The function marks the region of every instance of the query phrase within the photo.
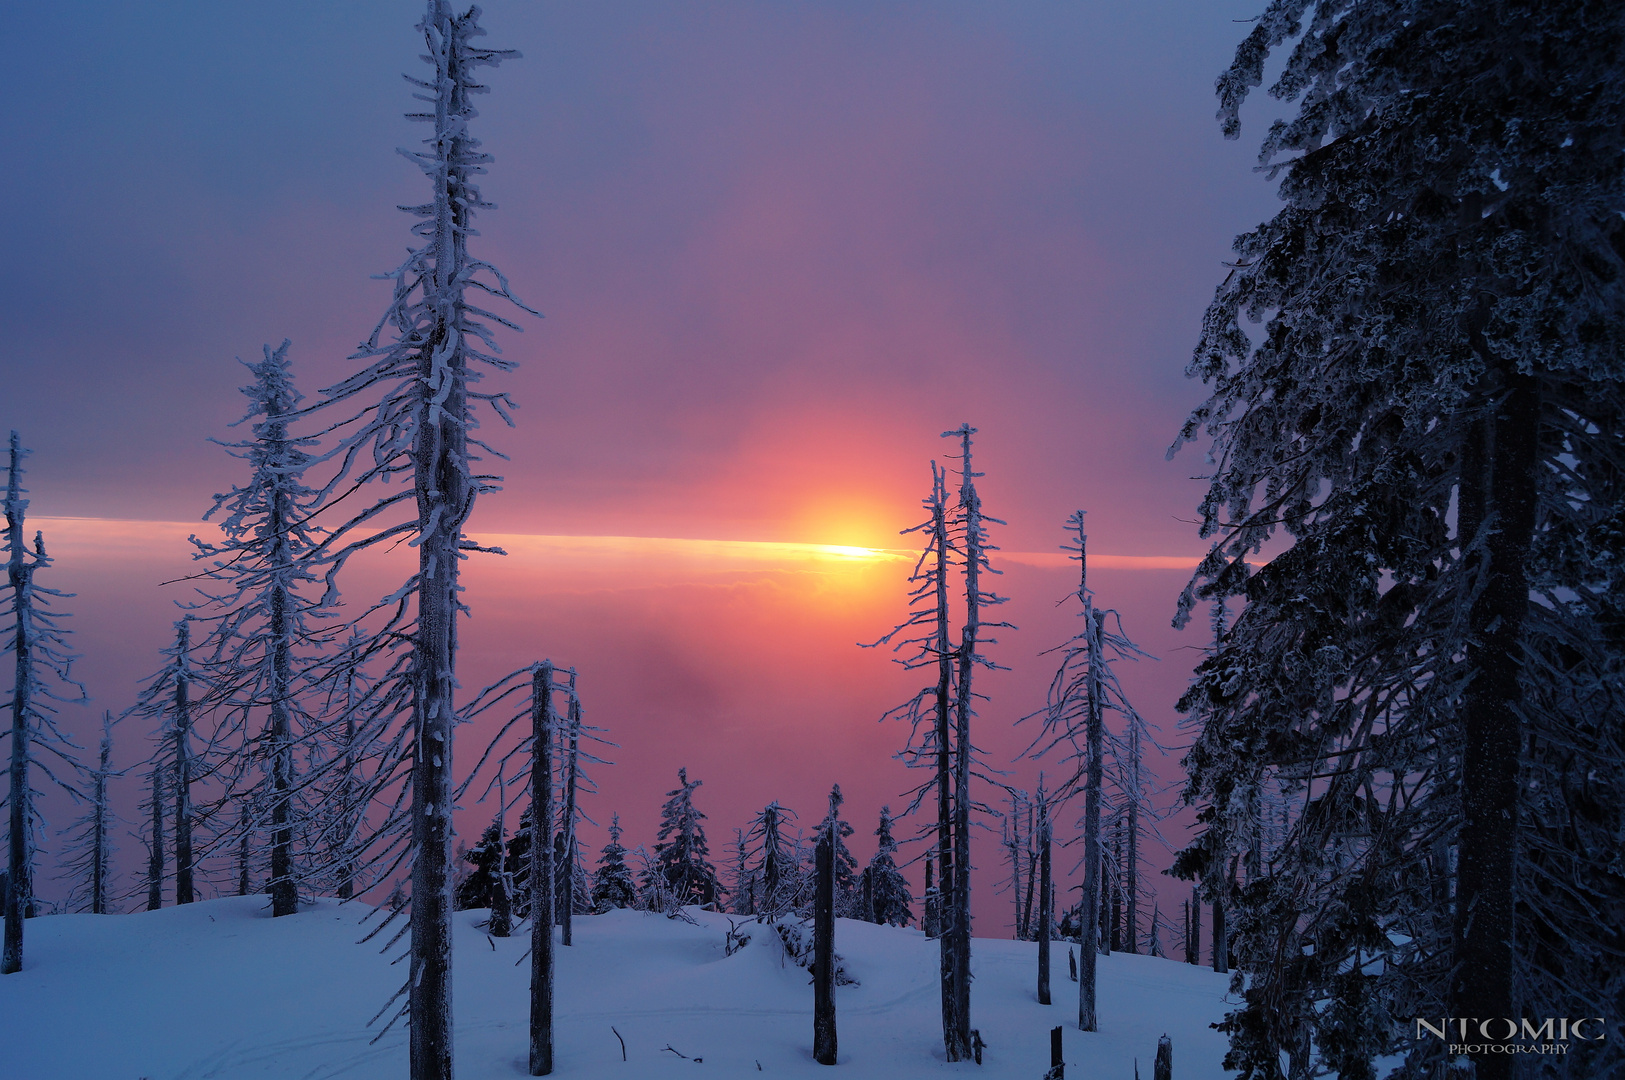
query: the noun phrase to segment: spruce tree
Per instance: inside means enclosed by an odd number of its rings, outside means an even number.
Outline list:
[[[637,890],[631,871],[626,862],[627,849],[621,844],[622,829],[619,823],[619,816],[614,814],[609,829],[609,841],[601,850],[600,858],[592,880],[591,903],[593,911],[600,913],[611,909],[634,907]]]
[[[1247,979],[1243,1004],[1226,1019],[1232,1069],[1273,1077],[1284,1053],[1296,1069],[1362,1074],[1376,1056],[1402,1052],[1413,1076],[1444,1069],[1445,1044],[1395,1036],[1415,1016],[1498,1017],[1614,1010],[1625,983],[1625,884],[1596,854],[1616,846],[1625,814],[1617,718],[1622,704],[1620,433],[1625,430],[1625,171],[1618,134],[1625,129],[1625,25],[1614,6],[1582,3],[1274,0],[1257,21],[1218,84],[1225,135],[1239,134],[1239,110],[1275,51],[1288,52],[1272,94],[1294,105],[1263,139],[1261,163],[1279,181],[1283,209],[1237,242],[1238,259],[1208,310],[1190,371],[1213,388],[1180,437],[1212,436],[1202,532],[1218,539],[1181,602],[1184,614],[1205,598],[1246,600],[1182,704],[1202,728],[1186,760],[1204,832],[1180,857],[1179,870],[1204,882]],[[1258,795],[1275,782],[1303,807],[1279,851],[1230,896],[1259,830]],[[1599,1077],[1622,1067],[1617,1039],[1584,1046],[1549,1067]],[[1482,1054],[1473,1063],[1480,1080],[1511,1076],[1514,1054]],[[1260,549],[1282,530],[1291,547],[1265,560]]]
[[[69,908],[96,914],[108,914],[111,897],[112,857],[117,850],[111,839],[111,832],[118,820],[109,797],[109,780],[123,774],[112,767],[113,728],[117,722],[109,710],[104,712],[97,767],[87,770],[90,784],[85,796],[88,805],[86,813],[69,828],[64,863],[65,875],[71,882]]]
[[[702,823],[706,816],[693,805],[693,792],[704,782],[687,780],[686,769],[679,769],[679,787],[667,793],[667,802],[663,805],[654,861],[655,869],[676,902],[681,905],[714,903],[723,890],[715,869],[708,860],[709,850]]]

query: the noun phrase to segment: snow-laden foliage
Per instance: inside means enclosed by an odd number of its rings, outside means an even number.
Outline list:
[[[57,704],[84,699],[84,688],[69,674],[74,655],[67,647],[65,632],[57,623],[64,613],[52,611],[52,601],[73,596],[37,583],[36,574],[52,565],[41,534],[36,531],[31,548],[25,534],[28,500],[22,484],[23,460],[28,453],[15,430],[10,434],[8,475],[4,504],[9,595],[0,619],[11,619],[11,632],[4,645],[15,661],[10,717],[9,778],[5,795],[8,825],[3,954],[0,958],[0,973],[16,973],[22,966],[25,917],[35,914],[33,858],[46,825],[38,810],[39,791],[34,786],[36,774],[79,799],[77,746],[59,726]]]
[[[678,769],[679,786],[670,792],[661,812],[661,820],[654,852],[653,871],[664,883],[666,889],[680,904],[706,904],[715,902],[725,891],[709,858],[709,848],[703,825],[706,815],[694,806],[693,793],[704,781],[688,781],[685,769]]]
[[[866,914],[869,920],[876,923],[906,927],[912,920],[910,886],[895,862],[898,846],[893,834],[893,820],[888,806],[882,806],[876,833],[878,849],[867,865],[864,874],[864,885],[868,898]]]
[[[1243,599],[1182,703],[1201,728],[1186,760],[1204,832],[1178,861],[1213,901],[1230,901],[1241,1006],[1227,1019],[1232,1065],[1247,1079],[1326,1070],[1368,1077],[1379,1054],[1405,1053],[1401,1074],[1429,1077],[1444,1067],[1441,1042],[1409,1039],[1402,1026],[1416,1016],[1620,1015],[1625,1002],[1625,869],[1620,863],[1625,774],[1621,744],[1625,471],[1625,15],[1617,5],[1585,3],[1275,0],[1258,20],[1218,85],[1225,134],[1238,134],[1242,104],[1277,50],[1287,56],[1271,95],[1294,106],[1266,135],[1259,160],[1280,182],[1281,212],[1236,242],[1237,261],[1208,310],[1189,372],[1212,386],[1180,437],[1212,439],[1202,532],[1217,539],[1181,601],[1181,621],[1203,600]],[[1582,1077],[1620,1070],[1620,1042],[1608,1039],[1521,1066]],[[1293,807],[1283,844],[1260,855],[1263,793],[1278,784]],[[1479,1077],[1508,1075],[1512,1054],[1476,1061]],[[1259,565],[1249,564],[1282,532],[1292,546]]]
[[[637,888],[630,869],[626,862],[627,849],[621,844],[622,829],[619,823],[619,815],[614,814],[609,827],[609,841],[602,849],[596,870],[593,875],[590,899],[592,910],[598,913],[617,908],[630,908],[635,904]]]

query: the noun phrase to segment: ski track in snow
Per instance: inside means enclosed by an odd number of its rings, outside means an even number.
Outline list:
[[[1207,1026],[1222,1017],[1228,978],[1175,961],[1120,954],[1100,959],[1101,1032],[1086,1034],[1076,1030],[1076,984],[1067,980],[1067,942],[1054,944],[1054,1006],[1035,1002],[1036,945],[997,939],[974,940],[972,1022],[989,1044],[984,1065],[946,1063],[941,1049],[936,945],[919,932],[838,920],[837,947],[860,985],[837,989],[841,1063],[832,1071],[811,1061],[812,991],[808,973],[787,959],[772,927],[750,923],[751,942],[731,957],[724,955],[725,917],[696,911],[697,926],[634,911],[576,918],[576,945],[558,948],[555,1033],[556,1076],[592,1078],[801,1076],[877,1080],[963,1075],[994,1080],[1036,1080],[1048,1067],[1048,1028],[1062,1025],[1069,1075],[1131,1078],[1137,1057],[1147,1076],[1160,1033],[1171,1035],[1179,1080],[1222,1080],[1223,1038]],[[0,979],[0,1080],[396,1080],[406,1074],[407,1042],[402,1025],[372,1043],[380,1025],[365,1025],[401,983],[405,967],[379,951],[379,940],[360,945],[369,907],[322,899],[289,918],[274,920],[258,895],[120,916],[53,916],[30,920],[24,971]],[[459,912],[453,980],[458,1071],[467,1078],[524,1076],[528,1041],[527,933],[491,940],[477,925],[485,912]],[[625,1063],[611,1025],[627,1040]]]

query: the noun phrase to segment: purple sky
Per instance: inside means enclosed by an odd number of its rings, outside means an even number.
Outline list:
[[[1252,172],[1254,137],[1222,142],[1211,87],[1257,7],[1234,0],[1131,3],[496,3],[485,4],[490,43],[526,54],[492,73],[476,130],[494,156],[478,248],[546,318],[503,340],[521,370],[501,383],[522,406],[516,431],[487,432],[512,458],[505,491],[480,504],[474,531],[897,546],[896,529],[914,523],[942,429],[977,424],[984,496],[1008,551],[1053,552],[1071,510],[1089,509],[1093,551],[1126,556],[1194,556],[1200,447],[1166,463],[1163,454],[1201,390],[1181,373],[1232,238],[1273,211],[1270,187]],[[241,357],[286,336],[307,394],[352,370],[345,357],[374,324],[408,234],[396,204],[422,200],[423,180],[395,151],[423,134],[401,119],[418,51],[416,3],[198,4],[28,4],[9,13],[2,126],[13,164],[0,178],[8,206],[0,263],[0,419],[36,450],[30,478],[36,515],[193,523],[237,464],[206,442],[240,414]],[[605,690],[597,716],[626,747],[595,812],[618,808],[643,843],[677,764],[703,777],[718,848],[748,807],[776,796],[814,817],[818,789],[841,779],[865,841],[873,808],[901,790],[884,756],[900,740],[872,722],[902,684],[852,641],[881,634],[903,610],[884,565],[858,576],[620,556],[580,554],[472,573],[470,638],[576,663]],[[77,590],[83,672],[98,707],[122,708],[168,632],[165,532],[83,524],[63,554],[57,583]],[[1182,572],[1104,571],[1097,587],[1162,662],[1136,679],[1144,711],[1168,731],[1197,637],[1166,630]],[[984,722],[1001,728],[1040,699],[1052,662],[1035,656],[1067,630],[1049,606],[1069,585],[1066,571],[1017,566],[1001,585],[1027,615],[999,655],[1014,667]],[[498,665],[484,654],[465,661],[465,686]]]

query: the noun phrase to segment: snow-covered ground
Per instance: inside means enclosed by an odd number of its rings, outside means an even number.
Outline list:
[[[837,988],[840,1061],[833,1070],[811,1060],[812,992],[807,973],[786,959],[773,929],[750,923],[751,943],[730,957],[723,954],[727,917],[696,911],[698,925],[624,910],[576,920],[574,947],[558,949],[556,1076],[638,1080],[644,1077],[843,1077],[870,1080],[961,1075],[997,1080],[1040,1080],[1048,1066],[1048,1029],[1063,1025],[1068,1078],[1132,1080],[1135,1060],[1148,1080],[1159,1034],[1172,1036],[1177,1080],[1221,1080],[1224,1039],[1207,1026],[1222,1015],[1226,978],[1180,962],[1119,954],[1100,959],[1101,1031],[1085,1035],[1076,1029],[1076,984],[1068,981],[1065,943],[1056,948],[1055,1006],[1036,1004],[1036,945],[988,938],[974,941],[972,1021],[989,1044],[983,1066],[945,1063],[941,1049],[935,945],[917,932],[839,920],[836,947],[861,985]],[[258,896],[117,916],[62,915],[29,920],[24,970],[0,979],[0,1076],[8,1080],[401,1079],[406,1073],[405,1033],[398,1027],[374,1045],[367,1023],[400,984],[406,966],[379,954],[379,940],[359,945],[365,906],[321,900],[295,916],[273,920]],[[491,940],[477,927],[485,912],[456,914],[455,1000],[457,1069],[464,1079],[524,1076],[528,1042],[528,936]],[[626,1039],[626,1062],[612,1026]]]

